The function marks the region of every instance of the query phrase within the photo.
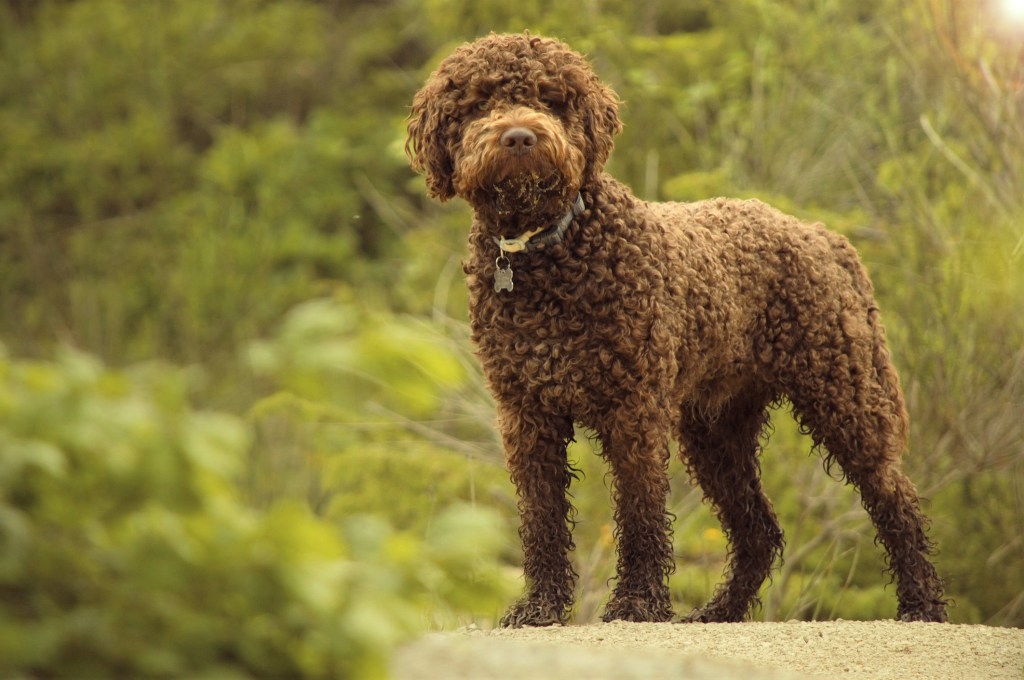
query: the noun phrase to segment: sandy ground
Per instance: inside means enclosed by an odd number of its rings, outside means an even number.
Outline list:
[[[772,680],[822,678],[897,678],[901,680],[971,680],[1024,679],[1024,629],[882,621],[868,622],[835,621],[690,625],[618,623],[533,629],[480,631],[475,629],[433,634],[397,652],[391,669],[396,680],[495,680],[499,679],[568,680],[576,678],[628,680],[690,679],[697,680]]]

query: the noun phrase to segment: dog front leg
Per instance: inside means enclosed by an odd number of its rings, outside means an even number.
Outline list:
[[[539,410],[520,406],[500,412],[499,421],[505,446],[507,467],[517,491],[521,525],[519,532],[524,552],[524,572],[527,590],[523,598],[514,604],[502,618],[499,625],[503,627],[542,626],[567,623],[577,576],[568,555],[574,548],[570,527],[574,511],[568,500],[567,491],[576,474],[569,465],[566,450],[567,443],[572,439],[573,427],[570,419],[538,415]]]
[[[603,616],[604,621],[621,620],[640,622],[668,622],[673,616],[667,581],[675,567],[672,546],[672,518],[666,507],[669,489],[667,466],[669,454],[667,433],[657,418],[645,418],[632,409],[603,436],[604,454],[613,471],[617,547],[618,551],[617,583]]]

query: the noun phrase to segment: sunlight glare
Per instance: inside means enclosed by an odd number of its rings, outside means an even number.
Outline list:
[[[1007,19],[1014,21],[1024,22],[1024,0],[1001,0],[1003,12]]]

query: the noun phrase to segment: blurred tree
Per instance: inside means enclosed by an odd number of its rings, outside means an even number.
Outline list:
[[[4,6],[2,19],[14,28],[0,44],[0,136],[6,141],[0,161],[0,243],[8,256],[0,269],[0,331],[18,351],[45,351],[58,336],[117,362],[153,356],[218,363],[287,308],[334,281],[365,282],[395,240],[394,209],[382,198],[381,183],[395,184],[405,167],[400,157],[378,153],[392,141],[393,127],[377,125],[378,98],[394,91],[396,81],[360,40],[347,40],[359,29],[354,17],[339,17],[318,3],[261,1],[134,3],[111,0],[87,0],[71,3],[42,2],[35,12]],[[363,80],[366,66],[382,76],[371,88]],[[277,280],[258,293],[255,281]],[[402,110],[393,99],[393,118],[400,121]]]

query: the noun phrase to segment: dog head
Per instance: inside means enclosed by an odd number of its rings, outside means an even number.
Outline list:
[[[491,35],[459,47],[439,65],[415,96],[408,122],[407,154],[414,170],[425,173],[429,195],[442,201],[458,195],[476,208],[485,207],[500,214],[561,214],[576,192],[600,173],[612,149],[614,135],[621,131],[616,94],[599,80],[583,57],[557,40],[526,34]]]

